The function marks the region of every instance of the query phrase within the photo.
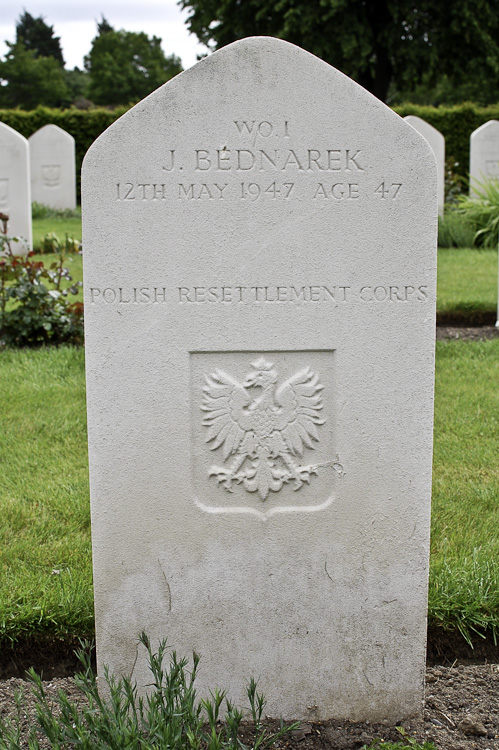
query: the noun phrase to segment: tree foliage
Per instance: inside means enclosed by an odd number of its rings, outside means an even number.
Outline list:
[[[107,33],[114,31],[114,29],[103,14],[101,14],[101,21],[97,23],[97,27],[98,35],[104,34]]]
[[[267,35],[285,39],[306,49],[343,71],[385,102],[391,90],[409,89],[425,77],[430,85],[446,74],[454,86],[473,79],[478,87],[486,82],[492,88],[499,84],[499,0],[455,0],[451,3],[439,3],[434,0],[179,0],[179,4],[190,11],[187,23],[190,31],[198,36],[199,40],[213,50],[246,36]]]
[[[54,37],[54,28],[46,24],[42,16],[35,18],[25,10],[20,17],[16,25],[16,43],[22,43],[27,50],[34,52],[36,57],[52,57],[59,62],[60,66],[65,66],[59,37]]]
[[[140,100],[182,70],[180,59],[174,55],[166,57],[161,47],[161,39],[154,36],[150,38],[143,32],[138,33],[121,30],[117,31],[105,29],[93,41],[90,53],[85,58],[85,68],[90,74],[90,83],[87,95],[95,104],[111,105],[124,104]]]
[[[51,107],[60,107],[69,103],[70,95],[65,78],[65,71],[54,57],[37,57],[33,50],[27,50],[21,41],[13,44],[7,42],[9,49],[4,60],[0,62],[0,107],[21,107],[25,109],[33,109],[41,104]]]

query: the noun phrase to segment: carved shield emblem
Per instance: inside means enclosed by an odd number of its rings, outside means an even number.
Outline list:
[[[486,160],[486,171],[488,176],[496,178],[499,176],[499,162],[496,158],[495,160]]]
[[[325,507],[332,501],[333,484],[343,472],[334,443],[334,419],[332,401],[334,352],[244,352],[192,353],[193,438],[194,442],[196,501],[202,508],[211,512],[252,512],[263,518],[282,512],[308,511]]]
[[[0,206],[4,207],[8,204],[9,186],[9,182],[8,178],[2,178],[0,181]]]
[[[42,165],[41,169],[42,175],[42,182],[45,187],[57,187],[60,183],[60,172],[61,170],[60,165]]]

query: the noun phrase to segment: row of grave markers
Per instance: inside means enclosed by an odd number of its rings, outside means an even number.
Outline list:
[[[10,216],[10,233],[26,240],[25,248],[31,247],[32,241],[31,216],[31,200],[58,209],[72,209],[76,207],[75,142],[71,135],[56,125],[50,124],[44,126],[27,139],[4,123],[0,123],[0,212]],[[472,133],[470,140],[470,185],[473,192],[473,185],[499,176],[499,121],[491,120],[481,126]],[[438,186],[438,213],[443,216],[445,197],[445,140],[443,134],[423,119],[413,115],[403,118],[427,140],[436,158]]]
[[[54,124],[45,125],[27,139],[8,125],[0,122],[0,212],[9,216],[9,235],[21,237],[21,241],[15,251],[24,255],[32,246],[31,202],[35,201],[56,209],[75,209],[76,203],[75,141],[70,134]]]
[[[499,178],[499,120],[490,120],[479,127],[470,136],[470,193],[473,197],[475,188],[487,180]],[[439,214],[443,217],[445,196],[445,140],[443,134],[430,124],[417,116],[410,115],[403,118],[427,140],[435,156],[437,164],[438,192],[438,200]]]

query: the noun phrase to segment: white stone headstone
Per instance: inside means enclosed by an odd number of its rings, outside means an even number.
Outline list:
[[[442,217],[444,213],[445,195],[445,139],[443,135],[440,131],[420,117],[412,115],[408,115],[404,119],[422,135],[428,142],[434,154],[437,165],[437,182],[438,212]]]
[[[155,641],[164,636],[181,655],[201,654],[200,691],[223,686],[238,704],[245,704],[244,681],[253,674],[267,699],[268,715],[303,718],[398,719],[421,711],[425,655],[432,445],[437,203],[435,159],[427,142],[395,113],[341,73],[298,47],[274,38],[251,38],[229,45],[167,83],[119,119],[93,144],[85,159],[82,178],[88,419],[98,665],[133,676],[142,690],[150,682],[144,651],[136,642],[142,629]]]
[[[20,241],[12,244],[12,249],[15,254],[25,255],[31,248],[32,243],[31,198],[29,168],[29,148],[27,139],[19,133],[4,123],[0,122],[0,212],[9,216],[8,230],[10,237],[19,236]]]
[[[479,127],[471,134],[470,141],[470,194],[472,197],[475,192],[474,188],[480,189],[480,185],[490,179],[499,180],[499,121],[495,120],[490,120]]]
[[[31,172],[32,200],[56,209],[74,209],[76,205],[75,141],[72,135],[54,124],[47,124],[29,137]]]

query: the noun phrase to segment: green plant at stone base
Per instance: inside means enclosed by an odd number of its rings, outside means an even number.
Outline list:
[[[474,245],[484,247],[497,247],[498,241],[499,219],[499,179],[490,179],[482,182],[474,181],[473,186],[473,197],[460,196],[455,210],[462,215],[475,231]]]
[[[58,240],[52,244],[59,257],[48,269],[41,261],[32,261],[33,252],[24,257],[14,253],[12,244],[15,239],[8,236],[8,216],[0,213],[0,262],[0,342],[7,345],[20,346],[34,346],[44,344],[74,343],[81,344],[83,340],[83,306],[81,302],[69,303],[67,299],[68,294],[77,294],[81,283],[77,282],[66,288],[61,287],[62,280],[72,281],[69,270],[63,266],[66,259],[65,252],[68,246],[74,246],[75,240],[68,240],[61,246]]]
[[[359,750],[437,750],[436,746],[431,742],[426,741],[422,744],[407,736],[407,733],[401,732],[405,738],[405,742],[398,742],[394,743],[390,742],[385,742],[382,740],[376,740],[369,745],[365,745]]]
[[[179,750],[265,750],[272,747],[278,739],[297,727],[297,723],[286,726],[281,723],[280,729],[272,734],[261,724],[265,700],[256,690],[256,683],[252,680],[247,689],[253,723],[251,745],[243,744],[241,733],[244,714],[227,699],[224,691],[214,690],[209,698],[198,700],[194,686],[199,660],[197,655],[193,653],[193,667],[189,672],[187,659],[178,659],[175,652],[171,653],[169,669],[163,667],[167,641],[160,642],[157,653],[153,652],[148,638],[143,632],[138,641],[147,649],[149,665],[152,675],[151,692],[144,698],[138,696],[136,686],[130,678],[124,677],[117,679],[105,671],[108,698],[104,699],[99,695],[96,677],[90,665],[90,648],[84,646],[77,654],[83,669],[74,679],[83,696],[80,702],[71,702],[63,691],[59,692],[55,708],[49,702],[40,677],[31,669],[29,677],[36,702],[36,725],[29,730],[29,749],[34,750],[47,746],[61,750],[72,748],[95,748],[157,750],[168,748]],[[22,695],[16,697],[19,718],[15,724],[0,721],[0,750],[19,750],[24,747],[21,728]],[[245,739],[249,729],[245,724]],[[225,701],[224,716],[221,710]]]

